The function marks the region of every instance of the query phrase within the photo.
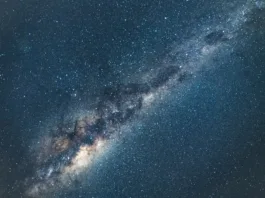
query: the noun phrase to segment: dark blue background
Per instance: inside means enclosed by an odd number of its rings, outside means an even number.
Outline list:
[[[0,59],[0,147],[0,162],[1,168],[0,197],[18,197],[20,189],[18,184],[31,172],[31,162],[26,153],[32,140],[36,135],[36,128],[56,112],[67,115],[67,109],[73,104],[85,101],[98,95],[103,86],[117,83],[140,70],[144,71],[156,66],[167,53],[170,45],[174,42],[191,36],[190,30],[209,20],[218,20],[219,14],[225,11],[230,12],[233,8],[217,6],[222,2],[200,1],[127,1],[108,2],[101,1],[26,1],[0,2],[1,19],[0,54],[4,54]],[[190,89],[182,100],[178,101],[178,92],[173,90],[171,95],[144,123],[141,129],[135,132],[137,136],[125,140],[109,158],[103,168],[97,167],[94,180],[89,186],[74,190],[66,195],[61,191],[63,197],[146,197],[262,197],[264,193],[264,125],[265,99],[264,60],[262,56],[265,52],[262,28],[264,29],[264,10],[258,10],[251,17],[250,22],[243,26],[239,38],[244,42],[234,53],[215,60],[214,71],[205,72],[191,82]]]

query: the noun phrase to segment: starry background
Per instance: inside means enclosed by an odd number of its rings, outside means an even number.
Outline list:
[[[20,192],[16,184],[23,180],[30,172],[31,159],[27,155],[30,143],[36,135],[35,129],[49,116],[57,112],[66,114],[71,105],[80,103],[97,96],[103,87],[118,83],[136,73],[140,73],[155,67],[168,51],[172,43],[194,34],[189,30],[210,19],[218,19],[222,2],[202,1],[185,1],[159,0],[147,1],[129,0],[108,2],[102,1],[37,1],[33,0],[21,1],[0,1],[0,115],[0,197],[18,197]],[[94,182],[87,187],[81,187],[65,194],[62,191],[62,197],[264,197],[265,183],[264,155],[265,105],[265,86],[264,65],[265,43],[263,30],[265,17],[264,9],[252,15],[251,20],[241,31],[241,37],[248,37],[248,42],[243,44],[241,49],[224,58],[218,58],[213,62],[216,66],[215,70],[203,73],[197,78],[186,93],[184,100],[180,100],[175,90],[154,113],[150,115],[136,132],[136,136],[127,139],[117,147],[115,153],[111,154],[106,163],[96,169]]]

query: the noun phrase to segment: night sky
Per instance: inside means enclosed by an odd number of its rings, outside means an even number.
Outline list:
[[[0,0],[0,198],[32,197],[55,198],[203,198],[261,198],[265,197],[265,29],[265,2],[252,0],[145,0],[117,0],[113,1],[89,0],[55,0],[51,1],[27,0]]]

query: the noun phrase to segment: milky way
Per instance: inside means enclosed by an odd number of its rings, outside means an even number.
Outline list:
[[[118,139],[122,132],[120,127],[129,125],[133,120],[137,120],[137,115],[148,111],[154,101],[158,100],[162,100],[173,87],[177,87],[194,80],[201,70],[213,69],[213,65],[209,64],[214,56],[223,56],[232,52],[238,41],[238,31],[248,20],[247,15],[257,6],[263,6],[259,3],[254,5],[250,2],[243,5],[240,5],[223,20],[219,21],[214,20],[209,23],[203,24],[194,30],[195,35],[181,43],[173,44],[170,52],[165,55],[164,59],[159,67],[142,75],[132,83],[123,83],[110,86],[100,90],[100,94],[96,100],[92,109],[75,116],[70,116],[71,119],[60,122],[54,121],[54,126],[45,127],[48,132],[42,134],[37,141],[40,143],[34,148],[34,157],[36,157],[36,173],[31,177],[26,179],[24,183],[26,195],[32,197],[40,197],[63,188],[68,188],[75,184],[79,179],[83,173],[87,173],[99,159],[111,149],[111,145]]]

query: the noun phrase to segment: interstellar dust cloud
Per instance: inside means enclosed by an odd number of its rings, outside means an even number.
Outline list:
[[[220,26],[220,21],[217,25],[213,22],[200,27],[196,32],[197,34],[185,41],[181,44],[173,47],[172,51],[165,56],[165,60],[158,69],[152,71],[148,80],[131,83],[117,84],[102,90],[94,109],[86,114],[75,119],[63,123],[59,123],[48,130],[51,131],[47,137],[41,137],[39,148],[36,161],[36,174],[25,181],[26,195],[30,197],[40,197],[45,196],[45,193],[52,192],[59,188],[63,188],[72,184],[83,172],[88,170],[99,157],[108,149],[109,143],[117,134],[119,127],[126,124],[140,112],[146,108],[146,101],[154,99],[156,93],[165,88],[172,80],[176,85],[193,79],[197,72],[201,70],[207,64],[211,57],[222,51],[223,48],[228,49],[231,41],[235,47],[237,32],[246,21],[246,13],[250,12],[252,8],[244,5],[234,12]]]
[[[92,114],[81,117],[76,120],[65,123],[61,123],[50,129],[52,131],[51,136],[43,142],[44,147],[39,158],[39,167],[36,175],[31,182],[35,183],[32,188],[28,191],[28,195],[34,195],[41,191],[45,191],[52,188],[56,183],[66,184],[70,181],[84,169],[89,167],[89,165],[93,162],[95,155],[99,155],[108,140],[110,140],[117,130],[120,125],[124,124],[128,121],[138,112],[142,109],[144,100],[146,96],[155,91],[166,84],[172,76],[173,77],[178,75],[182,82],[185,79],[184,74],[180,68],[176,66],[174,66],[160,68],[155,76],[148,83],[137,83],[121,84],[105,88],[99,98],[99,100]]]

